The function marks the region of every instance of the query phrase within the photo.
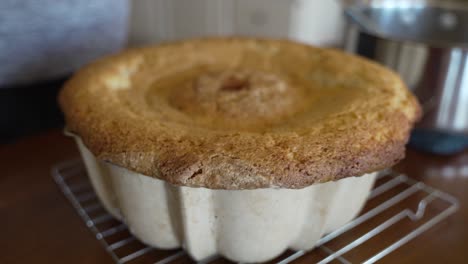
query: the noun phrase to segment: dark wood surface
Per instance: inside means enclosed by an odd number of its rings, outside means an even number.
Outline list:
[[[0,263],[112,263],[112,260],[85,225],[57,187],[50,174],[51,167],[57,162],[77,157],[78,153],[72,141],[62,136],[60,131],[51,131],[43,134],[27,138],[12,144],[0,146],[0,157],[2,171],[0,175]],[[441,190],[450,193],[459,199],[461,207],[455,214],[383,259],[383,263],[468,263],[468,152],[449,157],[440,157],[409,150],[406,159],[396,167],[413,177]],[[306,258],[299,263],[311,263]],[[386,234],[389,238],[393,234]],[[380,243],[377,239],[374,243]]]

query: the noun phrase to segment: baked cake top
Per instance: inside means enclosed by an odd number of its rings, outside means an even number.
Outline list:
[[[296,188],[376,171],[393,165],[403,157],[410,130],[420,114],[420,108],[416,100],[396,74],[380,65],[359,57],[334,50],[318,48],[289,41],[245,38],[207,38],[178,42],[131,50],[99,60],[81,70],[67,82],[59,98],[70,131],[81,137],[87,147],[100,159],[142,174],[164,180],[173,184],[217,189]]]

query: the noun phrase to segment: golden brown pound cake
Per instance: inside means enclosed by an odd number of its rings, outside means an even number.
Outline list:
[[[404,157],[404,149],[411,127],[420,114],[418,103],[395,73],[373,62],[335,50],[321,49],[284,40],[273,40],[230,38],[213,38],[181,42],[128,51],[99,61],[87,67],[74,76],[66,85],[60,96],[60,103],[66,117],[68,128],[82,138],[85,144],[97,158],[129,169],[133,171],[178,185],[219,189],[246,189],[276,187],[287,188],[301,188],[315,184],[376,171],[393,165]]]

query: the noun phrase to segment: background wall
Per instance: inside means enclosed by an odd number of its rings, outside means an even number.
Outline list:
[[[132,2],[132,11],[130,33],[130,45],[139,45],[167,40],[177,39],[207,35],[259,35],[271,37],[287,37],[318,45],[329,45],[336,46],[341,44],[343,26],[344,22],[341,15],[342,10],[338,1],[307,0],[173,0],[141,0]]]

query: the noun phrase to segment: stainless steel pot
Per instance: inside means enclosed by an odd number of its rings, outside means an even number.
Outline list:
[[[420,128],[443,132],[468,134],[468,7],[460,4],[441,5],[433,4],[434,1],[373,1],[369,4],[356,4],[348,6],[345,13],[349,21],[345,46],[346,50],[375,60],[393,69],[401,75],[404,80],[415,93],[423,104],[424,116],[419,125]]]

